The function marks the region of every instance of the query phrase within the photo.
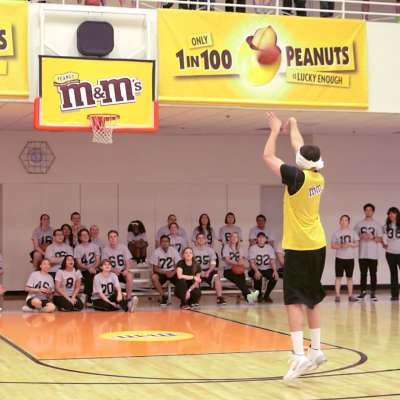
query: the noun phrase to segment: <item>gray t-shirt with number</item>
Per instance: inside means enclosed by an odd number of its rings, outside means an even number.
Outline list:
[[[343,245],[349,243],[353,243],[359,240],[359,235],[354,230],[347,228],[349,229],[340,229],[333,233],[331,240],[332,245],[333,243]],[[336,249],[336,258],[343,259],[354,259],[356,254],[355,253],[356,248],[352,247],[347,247],[345,248]]]
[[[128,266],[132,256],[127,246],[121,243],[120,243],[114,248],[109,245],[105,246],[102,251],[102,260],[108,259],[112,267],[119,270],[123,270]]]
[[[26,284],[27,287],[39,289],[44,287],[52,292],[54,291],[54,281],[51,275],[44,273],[40,271],[33,271],[30,275]],[[40,292],[36,292],[34,293],[28,293],[26,300],[33,298],[37,298],[41,300],[49,300],[51,295],[52,294],[48,294]]]
[[[228,243],[229,240],[232,233],[237,233],[239,237],[240,240],[242,240],[242,232],[241,228],[235,225],[225,225],[220,228],[218,238],[224,245]]]
[[[212,247],[214,246],[214,242],[216,238],[216,235],[214,230],[211,226],[210,230],[204,230],[206,231],[202,232],[201,233],[205,234],[207,241],[208,246]],[[193,231],[192,236],[192,242],[195,243],[196,241],[196,237],[200,232],[198,228],[197,226]]]
[[[150,261],[151,264],[157,266],[165,271],[171,271],[175,270],[176,264],[180,261],[181,257],[175,248],[171,246],[169,246],[167,251],[165,251],[160,247],[157,248],[152,255]]]
[[[80,271],[78,270],[73,269],[73,271],[70,271],[59,269],[56,274],[55,281],[60,283],[61,288],[63,288],[66,292],[68,296],[72,296],[73,293],[76,285],[76,282],[82,279],[82,275]]]
[[[68,254],[69,255],[73,256],[74,253],[72,247],[64,243],[60,244],[56,243],[52,243],[52,244],[48,246],[45,253],[45,257],[49,259],[53,257],[61,257],[65,258]],[[61,263],[57,264],[53,264],[49,270],[49,272],[57,272],[57,270],[61,267]]]
[[[100,257],[100,250],[97,244],[93,243],[89,242],[91,243],[84,244],[80,244],[74,248],[74,256],[75,258],[80,260],[81,262],[85,267],[85,269],[88,269],[96,265],[96,257]]]
[[[35,228],[32,234],[32,240],[36,240],[37,241],[39,245],[47,244],[51,244],[53,241],[53,230],[50,226],[48,229],[44,230],[39,226],[40,227]]]
[[[194,246],[193,249],[193,255],[196,262],[200,265],[202,270],[205,271],[209,270],[211,266],[216,265],[216,254],[214,250],[209,246],[199,247]]]
[[[239,262],[240,257],[244,257],[244,253],[242,249],[240,247],[237,249],[233,248],[228,244],[224,246],[222,253],[222,257],[230,260],[233,262]],[[231,269],[231,265],[225,263],[225,269]]]
[[[177,251],[179,253],[181,253],[182,252],[184,248],[188,246],[188,244],[187,240],[183,237],[178,235],[179,236],[175,236],[169,235],[170,239],[170,246],[174,247]]]
[[[383,229],[381,224],[374,220],[366,220],[364,219],[357,224],[354,229],[360,238],[359,255],[360,259],[379,259],[379,250],[380,244],[373,240],[364,240],[360,237],[365,233],[372,235],[373,238],[383,237]]]
[[[250,246],[249,253],[249,260],[253,260],[259,270],[266,270],[272,268],[272,262],[276,257],[274,249],[268,244],[261,247],[257,244]]]
[[[93,290],[92,299],[95,300],[100,299],[99,293],[103,293],[108,299],[113,293],[113,292],[120,288],[120,284],[118,278],[116,274],[111,271],[108,276],[104,276],[101,272],[94,277],[93,284]]]
[[[394,254],[400,254],[400,227],[398,227],[395,223],[391,223],[393,224],[390,224],[389,229],[385,224],[384,230],[383,243],[388,246],[387,247],[386,252]]]
[[[273,242],[275,239],[274,235],[272,232],[268,227],[264,227],[264,229],[260,229],[258,226],[254,226],[256,227],[251,228],[249,234],[249,240],[256,240],[259,233],[262,232],[266,235],[268,243],[269,242]]]

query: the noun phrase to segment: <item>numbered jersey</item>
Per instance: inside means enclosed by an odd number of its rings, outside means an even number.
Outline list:
[[[151,258],[150,263],[166,271],[171,271],[175,269],[176,265],[180,260],[181,258],[179,254],[176,249],[170,246],[166,252],[160,247],[156,249]]]
[[[216,238],[214,229],[211,226],[210,230],[205,230],[205,232],[200,232],[204,234],[205,234],[207,241],[208,246],[212,247],[214,246],[214,242]],[[197,227],[193,230],[192,237],[192,242],[195,243],[196,241],[196,236],[200,233],[198,227]]]
[[[197,264],[199,264],[202,270],[205,271],[209,270],[211,266],[215,266],[216,264],[216,253],[211,247],[207,246],[202,247],[202,248],[194,246],[193,248],[193,252],[194,258]]]
[[[395,254],[400,254],[400,227],[399,227],[394,223],[392,223],[389,227],[385,226],[384,231],[384,239],[383,237],[384,242],[387,246],[386,252],[390,253]]]
[[[180,255],[184,248],[188,246],[188,243],[186,239],[180,236],[174,236],[170,235],[170,246],[171,246],[175,248]]]
[[[120,289],[120,284],[117,275],[111,272],[106,276],[102,274],[104,273],[100,273],[95,276],[93,282],[93,291],[92,298],[93,300],[100,299],[100,293],[103,293],[107,298],[111,296],[116,290]]]
[[[224,225],[224,226],[220,228],[218,238],[224,245],[228,243],[229,240],[232,233],[236,233],[239,235],[239,239],[242,240],[242,233],[241,228],[235,225]]]
[[[354,229],[360,238],[359,255],[360,259],[379,259],[379,244],[373,240],[364,240],[361,238],[362,234],[366,233],[371,235],[375,238],[382,237],[383,233],[382,227],[377,221],[373,220],[362,220],[356,225]]]
[[[332,236],[331,243],[334,243],[342,245],[349,243],[352,243],[359,240],[358,234],[354,230],[348,229],[338,229]],[[340,259],[355,259],[355,247],[348,247],[346,248],[336,249],[336,257]]]
[[[72,296],[77,281],[78,281],[82,279],[82,275],[80,271],[78,270],[73,269],[73,271],[67,271],[61,269],[57,271],[55,279],[56,282],[60,282],[60,286],[65,290],[68,295],[68,296]]]
[[[32,240],[36,240],[38,242],[39,246],[44,247],[47,245],[51,244],[53,241],[53,230],[50,226],[47,230],[42,230],[42,227],[38,227],[33,231],[32,236]]]
[[[126,269],[124,268],[128,266],[130,258],[132,257],[130,252],[126,245],[122,244],[118,244],[115,249],[108,245],[105,246],[102,252],[102,260],[108,259],[112,267],[120,270]]]
[[[87,269],[96,265],[96,257],[100,257],[100,251],[99,247],[95,244],[90,242],[91,243],[84,244],[80,244],[74,248],[74,256],[75,258],[80,260],[81,262],[85,267]]]
[[[264,229],[260,229],[258,226],[254,226],[256,227],[251,228],[249,234],[249,240],[255,240],[257,239],[257,235],[262,232],[263,233],[266,235],[267,239],[268,242],[272,242],[276,239],[270,229],[266,227]]]
[[[170,233],[169,228],[167,225],[160,228],[159,229],[156,234],[156,239],[159,243],[161,236],[165,235],[168,236],[169,236]],[[182,237],[187,241],[188,241],[188,237],[186,231],[181,227],[179,227],[178,230],[178,235]]]
[[[27,287],[34,288],[38,289],[43,288],[50,290],[50,292],[54,292],[54,281],[51,275],[44,273],[40,271],[36,271],[31,273],[26,284]],[[48,300],[52,294],[48,294],[40,292],[36,292],[34,293],[29,293],[26,300],[33,298],[38,298],[41,300]]]
[[[274,249],[269,245],[267,244],[262,247],[256,244],[251,246],[249,250],[249,260],[253,260],[259,271],[260,270],[266,270],[272,268],[272,262],[276,257]]]
[[[228,245],[225,245],[223,249],[222,254],[223,258],[229,259],[230,261],[235,263],[239,262],[240,258],[240,257],[244,257],[244,254],[241,248],[238,249],[232,248]],[[231,265],[225,264],[225,269],[231,269]]]
[[[47,247],[45,254],[45,257],[49,259],[53,257],[61,258],[65,258],[65,256],[69,255],[73,256],[73,251],[72,247],[64,243],[60,244],[56,243],[53,243]],[[57,272],[57,271],[61,266],[62,260],[60,263],[56,264],[52,264],[52,265],[49,271],[52,272]]]

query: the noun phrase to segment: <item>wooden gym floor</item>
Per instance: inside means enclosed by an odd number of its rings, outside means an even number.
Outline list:
[[[360,304],[336,303],[329,296],[322,305],[324,350],[329,360],[320,370],[305,376],[289,386],[280,379],[286,371],[290,346],[285,311],[277,295],[277,304],[251,306],[230,304],[224,307],[216,307],[210,302],[197,311],[180,311],[175,305],[163,311],[155,306],[145,306],[135,313],[102,313],[90,311],[80,313],[26,314],[16,311],[5,311],[0,316],[0,400],[41,399],[93,399],[112,400],[132,398],[139,399],[291,399],[323,400],[356,399],[400,399],[400,303],[391,303],[387,294],[381,294],[379,303],[364,302]]]

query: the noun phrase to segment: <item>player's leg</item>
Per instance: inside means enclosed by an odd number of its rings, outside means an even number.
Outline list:
[[[399,295],[398,269],[398,255],[386,252],[386,259],[390,270],[391,290],[391,298],[394,300],[398,299]]]
[[[190,296],[190,300],[192,307],[197,307],[199,306],[199,302],[201,297],[201,289],[199,288],[195,288],[191,290]]]
[[[188,288],[188,283],[186,280],[182,279],[176,279],[174,292],[176,296],[180,301],[180,307],[183,308],[188,308],[189,302],[186,298],[186,294],[189,287]]]
[[[256,300],[259,293],[258,291],[251,293],[247,286],[246,281],[245,275],[244,273],[240,274],[234,274],[230,269],[226,269],[224,272],[224,276],[238,287],[238,289],[242,292],[243,296],[245,299],[249,304],[253,304]]]
[[[126,270],[122,272],[122,273],[125,279],[126,289],[126,300],[128,301],[132,298],[133,284],[133,276],[132,272]]]
[[[307,307],[307,316],[310,334],[311,343],[307,356],[311,363],[311,365],[308,370],[309,371],[313,370],[317,368],[327,360],[324,354],[321,350],[321,345],[320,314],[320,308],[318,304],[311,309]]]
[[[349,302],[356,302],[357,300],[353,295],[353,281],[354,263],[354,259],[348,259],[350,260],[346,260],[346,266],[345,270],[347,283],[348,293],[348,298]]]
[[[259,294],[258,295],[258,301],[261,302],[263,301],[262,286],[262,275],[257,277],[256,276],[255,271],[252,269],[251,268],[248,272],[249,277],[253,280],[253,285],[255,290],[258,290]]]
[[[211,286],[210,284],[211,288],[213,283],[216,292],[217,300],[217,304],[224,305],[226,304],[226,302],[222,294],[223,292],[222,285],[219,273],[215,271],[214,272],[211,277]]]
[[[366,294],[367,284],[368,264],[368,260],[366,259],[359,259],[360,277],[360,296],[359,294],[358,298],[363,300]]]
[[[56,306],[51,302],[45,302],[41,310],[41,312],[48,313],[52,313],[56,310]]]
[[[340,293],[342,280],[344,273],[344,271],[343,260],[336,258],[335,261],[335,302],[340,302]]]
[[[164,293],[161,282],[160,281],[161,275],[157,274],[158,273],[153,273],[152,276],[152,282],[155,289],[160,295],[162,298],[164,295]]]
[[[376,301],[378,300],[375,293],[376,292],[377,284],[377,272],[378,260],[368,260],[369,262],[369,267],[371,283],[371,299],[372,301]]]
[[[271,269],[267,269],[269,270],[262,271],[262,276],[266,277],[267,283],[267,287],[264,295],[264,299],[266,303],[273,303],[273,301],[270,296],[277,283],[277,279],[276,281],[273,276],[273,270]]]
[[[74,310],[73,304],[63,296],[54,296],[53,301],[58,310],[63,311],[69,312]]]
[[[92,303],[91,298],[93,290],[93,279],[94,281],[95,274],[93,274],[89,271],[87,270],[83,270],[82,273],[83,278],[84,282],[84,292],[86,296],[86,302],[88,303]]]
[[[42,302],[43,301],[38,298],[32,298],[27,301],[27,305],[30,310],[41,310],[43,306]]]

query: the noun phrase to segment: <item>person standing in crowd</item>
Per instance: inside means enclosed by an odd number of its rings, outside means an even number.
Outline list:
[[[182,251],[186,246],[187,248],[188,244],[187,240],[183,237],[179,235],[179,227],[177,223],[171,223],[169,226],[169,231],[170,245],[176,249],[180,255]]]
[[[386,253],[386,259],[390,270],[391,284],[391,300],[396,302],[399,298],[399,281],[398,270],[400,267],[400,210],[396,207],[390,207],[387,213],[387,218],[384,230],[383,242]]]
[[[86,302],[91,305],[91,297],[93,289],[93,280],[99,266],[101,257],[100,250],[97,244],[91,242],[90,235],[89,231],[85,228],[78,232],[78,244],[74,250],[74,256],[76,260],[77,266],[81,272],[84,280],[84,292],[86,296]]]
[[[167,225],[164,226],[158,229],[155,240],[155,248],[159,247],[160,243],[160,237],[164,235],[168,236],[170,234],[169,229],[169,225],[172,223],[178,223],[177,218],[175,214],[170,214],[167,218]],[[185,230],[181,227],[179,227],[178,231],[178,235],[182,237],[188,242],[188,236]]]
[[[234,213],[232,212],[228,212],[225,217],[225,225],[220,228],[219,230],[218,239],[222,244],[223,246],[227,244],[229,242],[231,234],[235,232],[238,236],[240,242],[241,241],[243,240],[242,234],[242,231],[240,227],[236,225],[236,218]]]
[[[168,305],[168,296],[164,295],[163,286],[167,281],[175,284],[176,280],[176,266],[181,258],[179,253],[170,244],[170,238],[166,235],[162,235],[160,238],[160,247],[156,248],[151,258],[151,262],[153,269],[152,278],[152,282],[155,288],[160,295],[160,304],[162,308]]]
[[[55,305],[51,301],[54,290],[54,282],[53,277],[49,274],[50,266],[50,261],[45,257],[40,263],[36,271],[31,273],[26,284],[25,290],[28,294],[26,300],[26,304],[21,308],[25,312],[39,311],[49,313],[56,311]]]
[[[270,246],[274,247],[274,243],[275,239],[271,231],[267,225],[267,221],[266,217],[262,214],[261,214],[256,217],[256,226],[250,229],[249,236],[249,246],[255,245],[257,242],[257,237],[260,232],[264,233],[265,236],[267,240],[267,242]]]
[[[359,300],[353,296],[353,275],[355,259],[355,250],[359,245],[359,237],[357,233],[349,227],[350,223],[350,216],[345,214],[341,216],[339,221],[340,227],[332,236],[331,243],[331,248],[336,250],[335,267],[335,277],[336,275],[335,284],[335,302],[340,302],[340,294],[342,279],[345,273],[346,275],[348,294],[348,302],[355,302]]]
[[[90,234],[91,243],[96,244],[99,248],[101,253],[103,248],[105,247],[105,244],[103,240],[99,237],[100,231],[98,225],[93,224],[95,225],[91,225],[89,230]]]
[[[228,243],[223,247],[222,256],[225,263],[224,277],[236,285],[242,293],[245,300],[250,304],[254,304],[258,298],[259,292],[258,290],[251,292],[247,286],[244,268],[244,255],[241,247],[240,246],[239,236],[237,232],[234,232],[230,234]]]
[[[281,242],[277,245],[275,245],[274,249],[276,257],[276,259],[277,271],[280,278],[283,279],[284,263],[284,251],[282,248],[282,244]]]
[[[63,224],[60,229],[62,230],[64,237],[64,242],[68,245],[73,248],[75,246],[73,237],[72,230],[71,226],[68,224]]]
[[[195,244],[192,250],[196,263],[200,265],[201,269],[201,274],[202,282],[206,282],[211,288],[215,288],[217,297],[217,305],[225,305],[226,303],[224,298],[222,295],[222,286],[219,274],[216,266],[217,256],[215,250],[210,247],[207,243],[206,237],[204,233],[198,233],[197,235]]]
[[[144,224],[139,220],[133,220],[128,226],[128,231],[127,238],[128,248],[132,255],[133,260],[137,262],[138,264],[146,262],[148,243],[148,241]]]
[[[335,2],[333,1],[320,1],[320,6],[321,10],[320,15],[322,18],[333,17],[334,14],[333,11],[335,8]]]
[[[85,229],[86,228],[85,226],[81,224],[81,216],[79,212],[75,211],[70,216],[71,224],[72,222],[71,228],[73,240],[73,246],[76,246],[78,243],[78,234],[81,229]]]
[[[192,248],[186,247],[183,251],[182,256],[184,257],[176,264],[176,271],[175,294],[181,301],[180,307],[184,309],[193,308],[198,308],[201,295],[200,285],[201,281],[201,266],[194,260]]]
[[[284,222],[283,227],[283,246],[285,250],[284,285],[284,302],[286,306],[288,317],[293,349],[293,354],[290,367],[283,379],[287,381],[293,380],[305,372],[317,368],[327,360],[320,348],[320,309],[319,304],[325,296],[321,281],[325,263],[326,251],[326,242],[324,230],[320,218],[319,211],[321,196],[324,189],[324,178],[320,171],[324,165],[319,147],[314,145],[305,145],[295,118],[290,118],[283,129],[289,131],[291,145],[296,155],[296,166],[287,165],[281,159],[276,156],[276,148],[277,140],[282,128],[282,123],[274,113],[268,112],[267,117],[270,134],[265,146],[263,157],[264,161],[270,170],[277,176],[281,177],[282,183],[286,186],[283,201]],[[304,318],[303,309],[305,305],[310,330],[311,344],[306,358],[304,352],[303,332]]]
[[[64,235],[62,229],[56,229],[53,233],[53,243],[48,246],[45,253],[45,258],[49,260],[51,266],[48,272],[52,277],[54,281],[56,273],[61,266],[64,258],[68,255],[73,256],[73,248],[64,242]]]
[[[50,225],[50,216],[47,214],[42,214],[40,217],[40,223],[38,227],[34,229],[31,239],[32,239],[33,249],[30,254],[31,260],[33,265],[36,270],[41,261],[45,256],[45,252],[48,245],[52,243],[53,237],[53,230]]]
[[[286,9],[286,7],[292,7],[297,8],[295,12],[297,16],[307,16],[307,12],[305,10],[306,0],[283,0],[283,7],[285,7],[282,11],[283,11],[283,14],[290,15],[294,14],[292,10]]]
[[[279,276],[276,268],[275,257],[276,259],[275,252],[272,246],[267,243],[267,238],[264,232],[259,232],[256,239],[257,243],[251,246],[249,250],[249,257],[250,267],[249,276],[254,280],[254,288],[259,291],[258,300],[259,302],[274,303],[270,296],[277,283]],[[262,293],[262,280],[263,276],[268,282],[264,296]]]
[[[133,283],[133,275],[130,270],[131,266],[131,255],[129,250],[126,245],[119,243],[119,235],[118,231],[114,230],[110,230],[107,235],[109,243],[104,248],[102,252],[102,260],[108,260],[113,268],[112,271],[114,273],[118,276],[119,281],[125,283],[126,295],[126,299],[129,303],[132,299]]]
[[[371,283],[370,290],[371,300],[376,301],[378,300],[375,293],[377,286],[377,271],[380,243],[382,243],[383,230],[381,225],[375,220],[373,218],[375,211],[375,206],[369,202],[363,206],[365,218],[357,224],[354,229],[360,238],[359,253],[359,266],[361,275],[360,284],[360,294],[357,298],[361,300],[366,296],[368,271],[369,271]]]
[[[75,261],[73,256],[66,256],[63,261],[60,269],[57,271],[55,279],[55,294],[53,298],[53,302],[60,311],[81,311],[83,308],[83,304],[78,296],[81,284],[82,275],[80,271],[75,268]]]
[[[198,226],[194,228],[192,235],[192,242],[195,243],[196,241],[197,236],[199,233],[204,234],[207,240],[207,244],[212,248],[214,248],[216,237],[215,231],[211,225],[211,222],[209,217],[208,214],[202,213],[199,218],[199,222]]]

